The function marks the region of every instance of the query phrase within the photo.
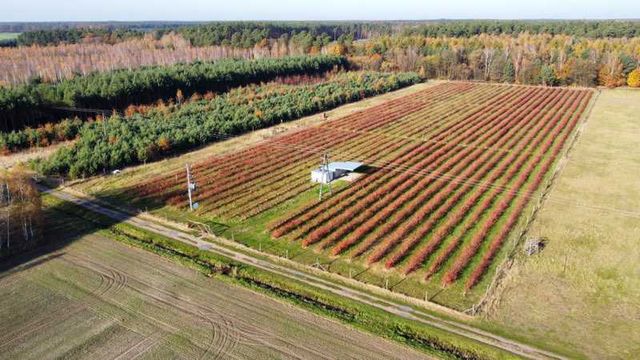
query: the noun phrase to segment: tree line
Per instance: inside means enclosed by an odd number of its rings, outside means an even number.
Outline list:
[[[638,48],[640,21],[564,21],[560,20],[528,21],[478,20],[457,21],[354,22],[222,22],[206,24],[178,26],[145,34],[146,39],[164,38],[181,39],[186,45],[174,51],[194,58],[200,49],[208,49],[212,46],[222,47],[207,56],[238,56],[274,57],[293,54],[334,54],[347,56],[365,69],[389,71],[422,71],[423,76],[429,78],[494,81],[528,84],[596,86],[618,86],[635,83],[628,78],[637,66],[640,52]],[[64,73],[59,66],[48,66],[58,74]],[[17,68],[9,62],[5,68],[10,69],[5,75]],[[172,57],[164,51],[162,57]],[[24,69],[34,69],[30,64]],[[166,33],[173,30],[178,33]]]
[[[390,34],[392,30],[391,26],[386,23],[350,22],[333,22],[329,23],[317,22],[220,22],[203,25],[181,27],[176,31],[187,39],[195,46],[202,46],[221,45],[244,48],[249,48],[259,44],[263,44],[272,39],[280,39],[291,40],[294,45],[304,45],[308,50],[312,47],[320,48],[333,41],[344,42],[368,38],[374,35]]]
[[[340,73],[327,81],[310,85],[275,85],[251,86],[232,90],[220,96],[168,107],[157,108],[144,114],[135,114],[126,118],[116,114],[102,121],[89,122],[82,125],[77,141],[71,146],[61,148],[50,157],[35,164],[37,169],[44,174],[64,174],[73,177],[89,176],[112,169],[158,159],[170,154],[183,152],[207,143],[297,118],[336,107],[343,104],[417,83],[421,79],[414,73],[385,74],[381,73]]]
[[[135,29],[123,29],[119,28],[115,29],[107,28],[73,28],[69,29],[61,29],[39,30],[24,32],[19,35],[16,40],[16,45],[21,46],[30,46],[37,45],[41,46],[50,45],[57,45],[63,43],[70,44],[74,43],[91,42],[97,41],[112,44],[128,39],[133,38],[142,37],[145,32]]]
[[[286,39],[269,40],[266,44],[259,44],[250,48],[242,48],[225,45],[216,45],[200,47],[194,47],[179,34],[167,33],[158,39],[151,34],[147,34],[143,37],[131,39],[113,44],[95,42],[74,44],[62,44],[54,46],[12,47],[0,47],[0,86],[6,86],[24,84],[33,79],[40,79],[44,82],[56,82],[79,76],[85,76],[95,72],[104,72],[119,69],[132,69],[144,66],[160,65],[164,66],[179,63],[190,63],[198,60],[209,61],[226,58],[243,59],[250,59],[299,55],[318,52],[318,48],[311,48],[312,43],[297,40],[296,45]]]
[[[5,32],[18,33],[43,30],[68,29],[81,29],[90,28],[95,29],[99,28],[116,29],[125,29],[130,28],[148,31],[156,29],[175,28],[182,26],[190,26],[207,23],[200,21],[58,21],[36,22],[24,22],[0,22],[0,32]]]
[[[354,44],[347,50],[352,62],[364,69],[388,71],[419,71],[423,77],[456,80],[472,80],[553,86],[563,85],[592,86],[600,85],[612,87],[626,85],[634,86],[632,72],[640,67],[640,37],[627,39],[593,38],[579,38],[567,35],[523,34],[517,36],[484,34],[470,37],[425,37],[421,35],[407,36],[403,35],[385,36]]]
[[[440,21],[388,21],[368,22],[364,21],[312,22],[217,22],[198,24],[177,22],[173,23],[106,23],[66,26],[62,24],[55,28],[39,28],[35,30],[23,32],[17,39],[17,44],[22,46],[41,45],[56,45],[62,43],[79,43],[85,41],[102,41],[111,43],[134,37],[142,37],[145,33],[152,32],[158,37],[165,33],[175,31],[186,37],[195,46],[223,45],[244,48],[248,48],[271,39],[300,37],[319,45],[328,41],[336,41],[341,37],[357,40],[392,34],[417,35],[428,37],[468,37],[481,34],[498,35],[505,34],[514,36],[525,33],[534,34],[566,35],[593,38],[616,38],[640,36],[640,21],[634,20],[442,20]]]
[[[311,42],[318,46],[343,38],[362,39],[376,35],[392,33],[392,24],[382,22],[233,22],[214,22],[212,23],[192,25],[170,24],[166,27],[141,30],[137,27],[79,27],[52,29],[46,29],[22,32],[18,37],[17,44],[21,46],[69,44],[87,42],[98,42],[113,43],[132,38],[139,38],[149,33],[158,38],[167,33],[176,32],[182,35],[195,46],[206,46],[221,45],[242,48],[249,48],[265,41],[282,38]]]
[[[343,67],[348,64],[344,57],[327,55],[319,56],[298,56],[273,59],[243,60],[228,59],[209,62],[198,61],[188,64],[177,64],[169,66],[157,66],[143,67],[132,70],[125,69],[76,77],[52,84],[33,81],[29,84],[8,88],[0,88],[0,127],[3,131],[20,129],[25,126],[34,126],[51,119],[47,116],[47,108],[64,106],[107,110],[123,108],[131,104],[150,103],[160,99],[166,99],[175,95],[177,89],[181,89],[186,96],[197,92],[220,91],[247,84],[268,81],[278,76],[289,75],[324,73],[337,67]]]
[[[532,34],[566,35],[579,37],[598,38],[626,38],[640,36],[640,21],[636,20],[508,20],[453,20],[451,21],[437,21],[424,24],[419,24],[407,26],[402,29],[402,35],[420,35],[426,37],[469,37],[482,34],[495,35],[517,35],[525,33]]]

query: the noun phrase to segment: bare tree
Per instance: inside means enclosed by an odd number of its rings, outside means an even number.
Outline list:
[[[36,245],[40,237],[41,211],[41,205],[40,196],[31,179],[27,176],[25,172],[19,169],[15,169],[11,171],[6,171],[0,174],[0,254],[4,255],[13,253],[27,249]]]
[[[485,81],[490,80],[490,74],[496,51],[495,49],[485,47],[482,53],[484,62],[483,67],[484,65],[484,79]]]

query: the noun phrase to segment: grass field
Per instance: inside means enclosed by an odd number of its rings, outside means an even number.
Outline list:
[[[62,249],[35,259],[0,275],[0,359],[84,358],[99,359],[130,358],[234,358],[238,359],[327,358],[351,357],[356,358],[387,359],[426,358],[425,355],[398,344],[362,332],[243,288],[205,277],[195,271],[171,262],[144,250],[133,248],[99,235],[87,234]],[[61,217],[48,211],[49,236],[72,236],[92,231],[92,224],[67,216]]]
[[[0,41],[7,40],[12,40],[17,38],[20,34],[21,33],[12,33],[0,32]]]
[[[488,311],[488,320],[536,341],[570,349],[590,359],[628,359],[637,358],[640,347],[640,251],[637,243],[640,238],[640,154],[638,150],[640,139],[640,90],[618,89],[601,91],[584,130],[571,153],[568,163],[553,187],[548,199],[529,231],[529,236],[547,238],[547,245],[541,253],[530,257],[518,256],[514,266],[492,297]]]
[[[206,223],[218,234],[271,253],[286,256],[306,264],[323,264],[328,270],[419,298],[423,298],[461,310],[468,308],[478,300],[491,280],[489,274],[506,254],[504,245],[513,243],[509,231],[523,227],[521,216],[543,182],[590,98],[591,91],[462,83],[442,83],[368,109],[343,116],[282,136],[275,137],[243,149],[195,161],[192,169],[199,187],[195,196],[201,207],[195,212],[187,215],[183,185],[185,159],[172,159],[159,165],[133,169],[114,179],[97,178],[76,186],[97,195],[149,209],[156,213],[179,220],[195,220]],[[315,201],[317,187],[308,182],[309,170],[317,166],[319,154],[328,149],[334,160],[360,160],[372,170],[352,184],[341,182],[336,185],[337,194],[322,203]]]

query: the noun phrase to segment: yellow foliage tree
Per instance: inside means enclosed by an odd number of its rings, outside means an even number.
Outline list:
[[[332,55],[344,55],[347,53],[347,49],[343,44],[338,43],[331,45],[329,48],[328,53]]]
[[[170,150],[171,146],[170,141],[167,137],[163,136],[162,136],[158,139],[157,144],[158,148],[163,151],[165,152],[169,150]]]
[[[184,97],[183,93],[181,89],[178,89],[176,93],[176,99],[179,105],[180,104],[183,102],[184,98]]]
[[[629,73],[627,81],[628,86],[633,87],[640,87],[640,68],[637,69]]]

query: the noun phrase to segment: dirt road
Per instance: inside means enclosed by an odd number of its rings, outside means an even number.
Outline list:
[[[102,206],[85,198],[81,198],[64,191],[44,189],[40,189],[59,198],[116,220],[124,222],[173,239],[187,243],[249,265],[303,282],[311,286],[325,290],[378,308],[404,318],[413,320],[489,345],[497,347],[522,357],[533,359],[563,359],[563,357],[554,353],[527,345],[481,330],[469,325],[451,320],[445,320],[414,307],[394,302],[366,292],[329,281],[315,275],[276,264],[226,247],[222,245],[201,240],[187,233],[170,228],[157,223],[134,217],[123,212]]]

